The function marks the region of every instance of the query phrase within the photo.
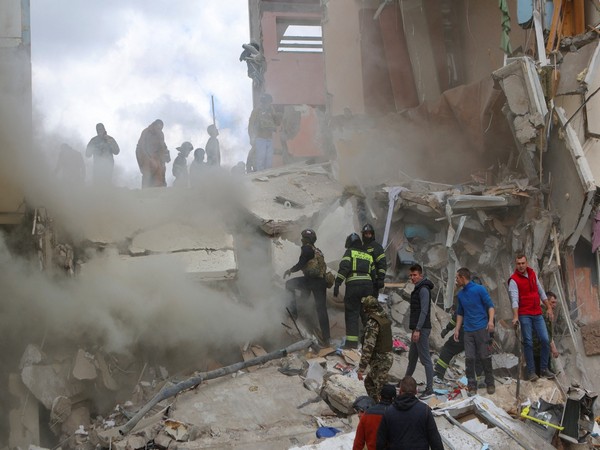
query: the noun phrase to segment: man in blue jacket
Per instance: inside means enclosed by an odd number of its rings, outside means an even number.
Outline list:
[[[380,424],[377,435],[376,450],[443,450],[444,446],[432,413],[428,405],[416,397],[417,388],[415,378],[407,376],[400,381],[400,392],[391,406],[386,409]]]
[[[462,288],[457,295],[458,299],[457,318],[454,336],[454,341],[459,342],[460,327],[464,326],[465,361],[469,395],[477,394],[477,383],[475,371],[476,358],[480,360],[485,374],[485,382],[488,394],[495,394],[495,387],[491,357],[489,350],[490,334],[494,332],[494,319],[495,311],[493,303],[485,287],[471,281],[471,271],[464,267],[457,270],[456,281],[457,287]]]

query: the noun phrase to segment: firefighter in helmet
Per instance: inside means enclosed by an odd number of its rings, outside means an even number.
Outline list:
[[[301,300],[307,299],[312,292],[314,297],[318,320],[321,331],[321,336],[324,343],[329,343],[330,337],[330,329],[326,303],[326,281],[325,279],[326,267],[323,254],[315,245],[317,238],[315,231],[311,229],[306,229],[301,232],[301,252],[297,263],[292,267],[284,272],[284,279],[296,272],[301,271],[304,275],[287,280],[285,286],[288,293],[290,312],[295,319],[298,315],[297,310],[296,292],[299,291]]]
[[[334,297],[339,296],[339,286],[345,282],[346,286],[344,299],[345,315],[346,339],[345,348],[357,348],[359,337],[359,316],[362,320],[363,326],[366,322],[366,317],[361,307],[361,298],[372,295],[373,291],[373,284],[376,279],[375,270],[372,256],[364,250],[360,236],[356,233],[352,233],[347,237],[345,245],[346,249],[345,253],[340,263],[337,276],[335,280]]]
[[[367,253],[371,254],[375,266],[376,276],[376,282],[374,283],[373,296],[377,298],[380,290],[383,289],[384,285],[387,268],[386,254],[381,244],[378,243],[375,239],[375,230],[371,224],[367,223],[362,227],[362,242]]]

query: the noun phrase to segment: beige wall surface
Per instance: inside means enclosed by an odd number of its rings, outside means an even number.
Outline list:
[[[363,84],[361,68],[359,17],[359,10],[363,7],[363,2],[356,0],[330,0],[324,4],[323,39],[325,62],[326,91],[331,115],[339,115],[344,112],[344,108],[348,108],[355,114],[364,114],[364,105]]]

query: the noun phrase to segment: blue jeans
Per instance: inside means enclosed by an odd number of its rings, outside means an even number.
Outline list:
[[[272,139],[257,138],[255,139],[256,159],[255,166],[257,171],[268,169],[272,167],[273,151],[273,146]]]
[[[528,375],[529,374],[535,373],[535,367],[533,349],[532,330],[535,330],[541,345],[540,360],[540,370],[543,371],[548,369],[548,364],[550,353],[550,348],[548,332],[546,326],[543,316],[541,315],[519,315],[519,322],[520,322],[524,352]]]

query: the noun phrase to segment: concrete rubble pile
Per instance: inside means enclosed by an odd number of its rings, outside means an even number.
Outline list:
[[[502,101],[502,111],[513,140],[506,158],[485,171],[471,174],[469,183],[451,184],[412,178],[403,173],[376,186],[348,183],[344,170],[353,164],[339,151],[337,164],[292,165],[247,176],[248,200],[242,206],[249,223],[262,233],[271,261],[269,282],[282,290],[281,274],[297,260],[299,230],[313,227],[330,269],[334,271],[343,253],[343,239],[367,221],[374,222],[390,263],[383,298],[393,320],[394,361],[388,381],[396,383],[403,377],[407,365],[409,296],[413,286],[405,282],[407,268],[417,261],[435,285],[431,340],[432,352],[439,352],[445,340],[439,335],[451,316],[448,312],[454,301],[454,275],[460,266],[470,267],[494,299],[497,317],[493,361],[498,391],[493,395],[466,396],[463,358],[457,357],[428,402],[435,411],[437,425],[448,448],[522,448],[540,449],[572,443],[598,444],[595,402],[600,385],[596,376],[600,317],[590,264],[592,243],[597,231],[598,141],[582,121],[572,121],[583,102],[597,103],[587,89],[600,83],[598,40],[581,44],[579,53],[565,52],[563,75],[554,87],[547,77],[550,72],[528,57],[511,58],[492,77]],[[29,345],[21,360],[20,373],[10,376],[10,390],[20,402],[11,412],[12,447],[26,440],[35,441],[43,417],[63,448],[173,449],[234,448],[255,449],[318,448],[317,429],[334,429],[347,439],[358,423],[352,403],[366,391],[356,375],[360,352],[313,346],[309,351],[296,352],[208,380],[189,371],[171,376],[165,368],[150,368],[129,356],[109,354],[98,348],[75,348],[70,354]],[[85,232],[85,246],[129,265],[168,255],[198,281],[237,281],[239,251],[226,226],[212,224],[210,235],[196,228],[193,221],[163,221],[145,218]],[[523,251],[547,290],[557,292],[559,305],[553,337],[561,355],[555,361],[557,379],[532,382],[521,380],[517,337],[511,324],[512,310],[506,287],[517,251]],[[130,429],[127,425],[162,391],[190,378],[201,381],[152,405]],[[294,340],[312,338],[313,324],[302,321],[282,327]],[[334,337],[343,336],[340,300],[328,299]],[[240,350],[240,360],[250,361],[270,353],[258,343],[249,343]],[[131,194],[147,205],[150,195],[173,195],[169,191]],[[63,247],[61,261],[72,270],[72,250]],[[423,383],[425,376],[419,364],[414,378]],[[594,130],[600,122],[589,121]],[[217,361],[212,369],[224,368]]]

